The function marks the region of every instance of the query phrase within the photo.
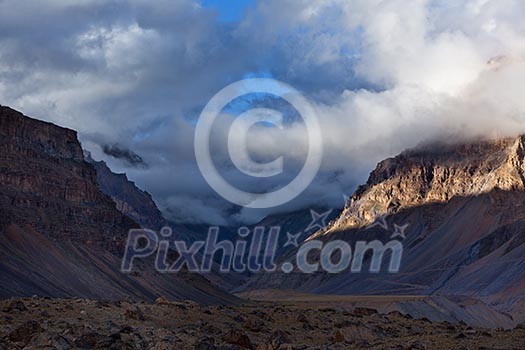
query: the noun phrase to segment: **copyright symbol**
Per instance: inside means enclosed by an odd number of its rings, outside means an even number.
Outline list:
[[[220,91],[210,100],[201,113],[196,126],[194,146],[198,166],[205,180],[223,198],[238,205],[249,208],[270,208],[286,203],[300,194],[311,183],[318,171],[322,160],[322,137],[318,120],[313,107],[306,98],[289,85],[272,79],[258,78],[238,81],[227,86]],[[228,183],[219,173],[213,163],[210,152],[210,135],[214,121],[221,111],[233,100],[241,96],[254,93],[261,93],[273,95],[281,98],[291,104],[304,120],[308,134],[308,153],[305,163],[295,178],[284,187],[270,193],[253,193],[242,191]],[[257,123],[264,122],[269,123],[279,128],[284,129],[282,114],[266,108],[254,108],[243,113],[233,122],[228,135],[228,148],[230,157],[236,168],[245,174],[255,177],[270,177],[283,172],[283,156],[268,163],[256,163],[249,156],[246,143],[242,142],[242,138],[232,137],[232,135],[246,135],[249,128]]]

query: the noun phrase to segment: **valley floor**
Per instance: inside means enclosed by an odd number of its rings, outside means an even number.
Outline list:
[[[370,308],[357,307],[350,311],[340,307],[326,305],[326,300],[318,303],[311,301],[248,301],[242,306],[205,306],[190,302],[172,302],[160,297],[155,303],[109,302],[75,299],[20,298],[0,300],[0,349],[195,349],[199,350],[228,349],[470,349],[525,349],[525,329],[518,327],[510,330],[474,328],[463,323],[433,322],[425,319],[417,320],[396,311],[385,314],[381,314]]]

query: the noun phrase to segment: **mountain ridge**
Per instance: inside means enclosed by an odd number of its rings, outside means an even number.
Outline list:
[[[97,176],[97,182],[101,191],[112,198],[116,205],[117,209],[141,225],[141,227],[155,231],[159,231],[162,227],[167,225],[167,221],[163,216],[150,194],[146,191],[142,190],[136,186],[134,182],[130,181],[125,173],[119,174],[112,172],[104,161],[95,161],[89,152],[85,150],[84,155],[84,159],[95,168]]]
[[[175,299],[189,299],[207,303],[235,303],[238,299],[211,285],[204,277],[183,271],[168,276],[155,271],[153,261],[140,261],[131,274],[122,274],[120,267],[129,229],[140,227],[137,223],[119,211],[111,198],[99,190],[95,168],[83,160],[83,152],[75,131],[27,117],[9,107],[0,107],[0,286],[0,298],[15,296],[84,297],[99,299],[113,299],[154,300],[160,296]]]
[[[354,274],[348,269],[333,275],[322,270],[308,275],[296,269],[288,274],[280,271],[256,274],[236,291],[243,292],[264,289],[287,289],[316,294],[359,295],[428,295],[475,298],[504,314],[510,315],[514,322],[524,322],[525,298],[522,292],[525,287],[525,236],[521,229],[525,224],[525,191],[522,173],[524,166],[524,136],[469,144],[450,145],[441,149],[432,148],[411,150],[379,163],[366,184],[357,190],[341,214],[324,229],[318,231],[308,238],[321,240],[324,244],[336,240],[346,241],[352,248],[357,241],[369,242],[376,240],[385,243],[393,239],[401,240],[404,249],[399,273],[387,273],[388,259],[384,259],[380,273],[366,271],[372,257],[365,257],[364,271]],[[279,263],[289,262],[295,265],[296,249],[280,259]],[[319,260],[319,251],[315,250],[309,257],[313,263]],[[394,237],[393,232],[404,226],[404,237]],[[463,314],[464,320],[472,320],[472,315]]]
[[[483,140],[470,143],[431,145],[408,150],[395,157],[381,161],[370,175],[366,184],[359,187],[352,196],[340,215],[325,232],[347,228],[365,226],[372,223],[381,215],[390,215],[402,209],[430,203],[444,203],[457,196],[473,196],[489,192],[492,190],[521,191],[525,189],[525,134],[517,137],[494,140]]]

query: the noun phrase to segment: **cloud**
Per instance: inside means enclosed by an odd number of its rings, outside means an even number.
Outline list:
[[[219,223],[238,221],[255,221],[269,213],[322,205],[340,207],[344,196],[364,180],[377,161],[424,141],[438,138],[510,135],[525,132],[525,101],[522,97],[525,86],[525,23],[522,19],[525,3],[517,0],[423,1],[389,0],[259,1],[236,22],[219,21],[216,11],[191,0],[163,1],[107,1],[87,0],[72,2],[54,0],[21,2],[13,0],[0,1],[0,103],[19,109],[27,114],[77,129],[84,147],[93,152],[94,159],[105,159],[115,171],[125,172],[143,188],[151,192],[164,213],[172,220]],[[311,186],[297,199],[278,208],[263,211],[242,209],[222,200],[204,181],[196,165],[193,146],[196,119],[204,106],[214,94],[228,84],[248,76],[274,77],[302,91],[314,105],[321,122],[325,150],[321,169]],[[235,169],[229,161],[224,141],[234,116],[225,113],[220,119],[212,146],[220,172],[232,183],[245,190],[270,190],[280,188],[293,178],[305,156],[304,126],[300,123],[291,124],[285,135],[274,128],[255,128],[251,130],[250,152],[255,157],[270,159],[281,153],[289,165],[288,172],[267,181],[255,181]],[[148,165],[147,169],[132,167],[103,153],[103,145],[117,144],[139,155]]]
[[[112,145],[103,145],[102,150],[105,154],[114,158],[121,159],[131,166],[147,168],[147,165],[140,156],[133,152],[127,149],[123,148],[117,144]]]

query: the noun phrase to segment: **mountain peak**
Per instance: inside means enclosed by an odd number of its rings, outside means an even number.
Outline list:
[[[365,226],[373,222],[378,216],[393,214],[402,209],[432,203],[442,203],[458,196],[476,196],[496,189],[508,191],[525,190],[525,135],[513,138],[503,138],[495,140],[480,140],[453,144],[435,143],[408,150],[395,157],[380,162],[370,176],[366,184],[358,188],[338,219],[333,223],[332,228],[342,229]]]

